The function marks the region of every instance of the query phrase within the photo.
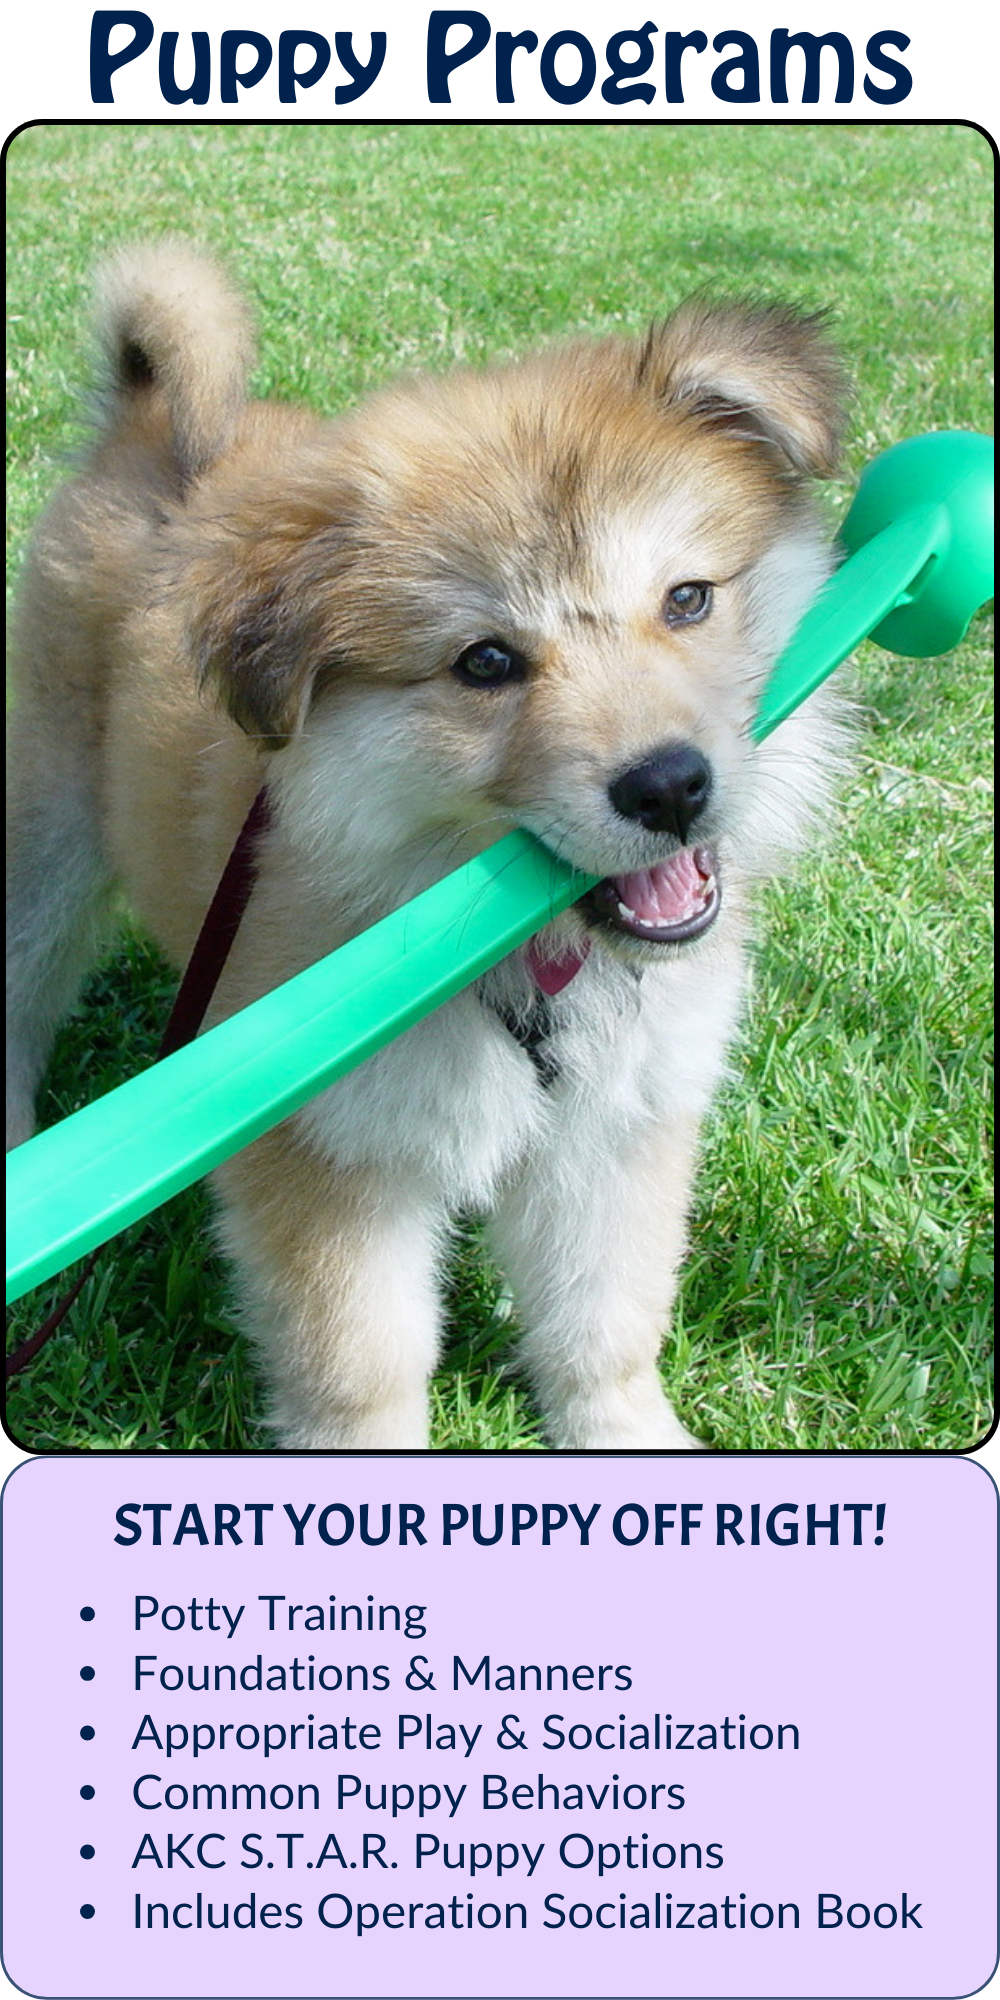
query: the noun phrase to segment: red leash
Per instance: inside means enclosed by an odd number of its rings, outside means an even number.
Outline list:
[[[257,876],[257,844],[272,822],[266,787],[261,789],[255,798],[230,855],[211,902],[178,989],[154,1061],[159,1061],[195,1039],[226,963],[250,899]],[[5,1373],[7,1381],[22,1371],[59,1327],[94,1270],[104,1245],[90,1255],[72,1287],[59,1301],[42,1325],[6,1358]]]
[[[160,1060],[195,1039],[231,951],[257,878],[257,841],[271,825],[271,813],[266,788],[262,788],[255,798],[221,876],[178,989],[155,1060]]]

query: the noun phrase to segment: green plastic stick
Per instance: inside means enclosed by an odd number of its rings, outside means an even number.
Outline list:
[[[464,987],[585,893],[596,879],[573,871],[524,832],[515,832],[353,941],[192,1043],[8,1156],[8,1300],[15,1299],[206,1173]],[[938,433],[896,448],[869,467],[843,531],[849,557],[821,592],[772,672],[753,732],[762,740],[871,632],[919,657],[955,643],[992,586],[992,444],[968,433]]]
[[[575,873],[525,832],[517,831],[330,955],[199,1038],[8,1155],[8,1299],[15,1298],[194,1181],[449,998],[525,940],[591,886],[593,878]]]

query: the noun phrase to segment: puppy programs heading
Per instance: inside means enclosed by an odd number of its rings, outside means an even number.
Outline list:
[[[589,103],[598,116],[607,116],[603,108],[685,104],[685,92],[708,81],[713,98],[727,105],[850,104],[893,106],[912,91],[912,73],[896,59],[911,43],[900,29],[877,29],[859,49],[848,34],[832,29],[822,34],[776,27],[765,44],[738,28],[727,28],[710,39],[703,28],[662,28],[650,18],[612,34],[602,50],[588,35],[568,26],[546,36],[526,25],[519,32],[495,31],[487,15],[475,9],[435,9],[428,15],[426,41],[426,94],[429,105],[452,105],[451,80],[472,63],[480,89],[492,90],[497,105],[515,105],[539,85],[547,98],[562,108]],[[296,105],[312,90],[308,109],[320,117],[367,96],[384,73],[389,40],[385,31],[339,29],[331,37],[307,27],[282,31],[275,39],[251,26],[232,26],[214,37],[200,28],[181,35],[174,29],[159,30],[150,13],[128,9],[103,9],[93,12],[90,42],[90,96],[95,104],[115,104],[114,85],[130,64],[141,63],[141,74],[157,64],[160,95],[170,107],[239,104],[270,74],[281,104]]]
[[[622,1546],[688,1547],[712,1539],[718,1548],[882,1546],[887,1504],[856,1501],[780,1502],[766,1506],[759,1501],[706,1503],[683,1500],[655,1502],[651,1507],[627,1500],[612,1511],[599,1503],[485,1504],[443,1503],[439,1521],[418,1503],[390,1502],[352,1506],[342,1502],[275,1505],[271,1503],[124,1503],[116,1509],[114,1542],[122,1547],[209,1546],[273,1545],[342,1547],[354,1540],[365,1546],[423,1547],[435,1539],[440,1546],[591,1547],[612,1539]]]

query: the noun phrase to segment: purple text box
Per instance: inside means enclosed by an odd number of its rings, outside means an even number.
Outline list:
[[[988,1979],[995,1956],[995,1487],[972,1461],[499,1458],[38,1461],[18,1469],[5,1488],[6,1971],[28,1993],[50,1995],[962,1995]]]

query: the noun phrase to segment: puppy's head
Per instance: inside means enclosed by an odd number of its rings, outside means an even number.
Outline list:
[[[311,839],[389,883],[397,855],[409,886],[421,846],[440,872],[516,823],[528,827],[566,860],[603,879],[574,920],[643,955],[688,944],[714,924],[726,873],[759,872],[764,854],[792,836],[821,757],[800,724],[795,764],[754,747],[749,730],[764,679],[828,566],[809,486],[834,468],[843,397],[843,376],[818,319],[772,308],[712,307],[695,302],[636,342],[620,339],[552,350],[505,368],[398,385],[342,423],[302,435],[284,461],[235,495],[223,578],[205,585],[198,641],[204,662],[241,726],[284,750],[274,774]]]

